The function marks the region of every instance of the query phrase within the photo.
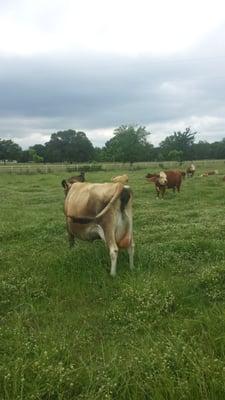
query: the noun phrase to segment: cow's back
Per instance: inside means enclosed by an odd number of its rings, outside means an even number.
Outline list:
[[[170,188],[179,187],[181,185],[182,179],[182,175],[180,171],[175,171],[171,170],[169,171],[165,171],[167,178],[167,187]]]
[[[110,201],[115,193],[119,184],[111,183],[97,184],[89,183],[85,183],[75,182],[72,186],[65,200],[65,214],[73,217],[84,216],[92,217],[96,216]]]

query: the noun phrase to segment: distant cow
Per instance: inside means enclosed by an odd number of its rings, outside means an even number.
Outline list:
[[[128,250],[129,256],[130,268],[133,269],[133,255],[134,249],[132,219],[132,193],[129,186],[125,186],[120,183],[105,183],[101,184],[95,183],[84,183],[76,182],[70,185],[64,180],[63,186],[65,191],[65,185],[67,192],[64,207],[70,244],[72,246],[76,237],[85,240],[92,241],[96,239],[101,239],[105,242],[109,249],[111,261],[111,275],[116,276],[116,269],[118,250],[124,248]]]
[[[212,175],[217,175],[218,174],[218,170],[214,170],[212,171],[207,171],[205,172],[201,175],[199,176],[204,177]]]
[[[85,180],[85,172],[81,171],[80,174],[81,175],[73,176],[71,177],[66,180],[64,179],[62,182],[62,186],[64,187],[64,191],[65,195],[66,196],[71,185],[76,182],[84,182]]]
[[[187,177],[193,177],[195,173],[195,171],[196,169],[194,164],[193,163],[188,167],[187,167],[186,171]]]
[[[172,171],[162,171],[158,174],[147,174],[146,177],[147,178],[149,182],[154,182],[155,184],[158,199],[159,198],[160,193],[162,198],[164,198],[164,196],[166,188],[171,189],[175,192],[176,188],[179,193],[182,180],[182,175],[180,171],[176,171],[170,170]]]
[[[115,183],[119,182],[123,184],[129,183],[128,182],[128,177],[125,173],[124,175],[118,176],[112,178],[111,181]]]

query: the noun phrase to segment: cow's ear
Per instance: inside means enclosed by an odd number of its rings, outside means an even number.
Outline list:
[[[67,190],[69,189],[69,186],[66,180],[64,180],[66,179],[62,180],[61,185],[62,183],[63,188]]]

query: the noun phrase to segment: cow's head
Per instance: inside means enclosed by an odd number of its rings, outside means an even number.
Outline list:
[[[154,175],[150,177],[147,177],[147,180],[150,182],[156,183],[158,181],[159,177],[159,175],[155,175],[157,174]]]
[[[80,171],[80,174],[81,182],[84,182],[85,180],[85,172],[84,171]]]
[[[146,174],[145,178],[151,178],[156,176],[156,174],[153,174],[149,173],[147,174]]]
[[[159,174],[159,176],[158,181],[161,186],[165,186],[167,183],[167,176],[164,171],[161,171]]]
[[[66,197],[72,185],[73,184],[69,182],[64,179],[63,179],[61,183],[64,189],[64,191],[65,197]]]

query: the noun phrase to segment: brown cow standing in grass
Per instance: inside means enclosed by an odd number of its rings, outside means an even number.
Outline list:
[[[177,189],[178,192],[180,192],[180,188],[182,181],[182,173],[179,171],[175,171],[172,170],[168,171],[162,171],[158,174],[147,174],[146,177],[147,178],[149,182],[154,182],[155,184],[158,199],[161,193],[161,198],[163,199],[165,194],[166,188],[169,189],[173,189],[173,193]]]
[[[72,246],[76,237],[85,240],[92,241],[96,239],[102,239],[108,245],[111,261],[111,275],[116,276],[116,269],[118,250],[123,248],[128,250],[129,256],[130,268],[133,269],[133,257],[134,249],[132,219],[132,193],[129,186],[125,186],[120,183],[105,183],[101,184],[95,183],[83,183],[77,182],[70,184],[64,180],[62,184],[67,193],[65,200],[64,207],[70,244]]]

